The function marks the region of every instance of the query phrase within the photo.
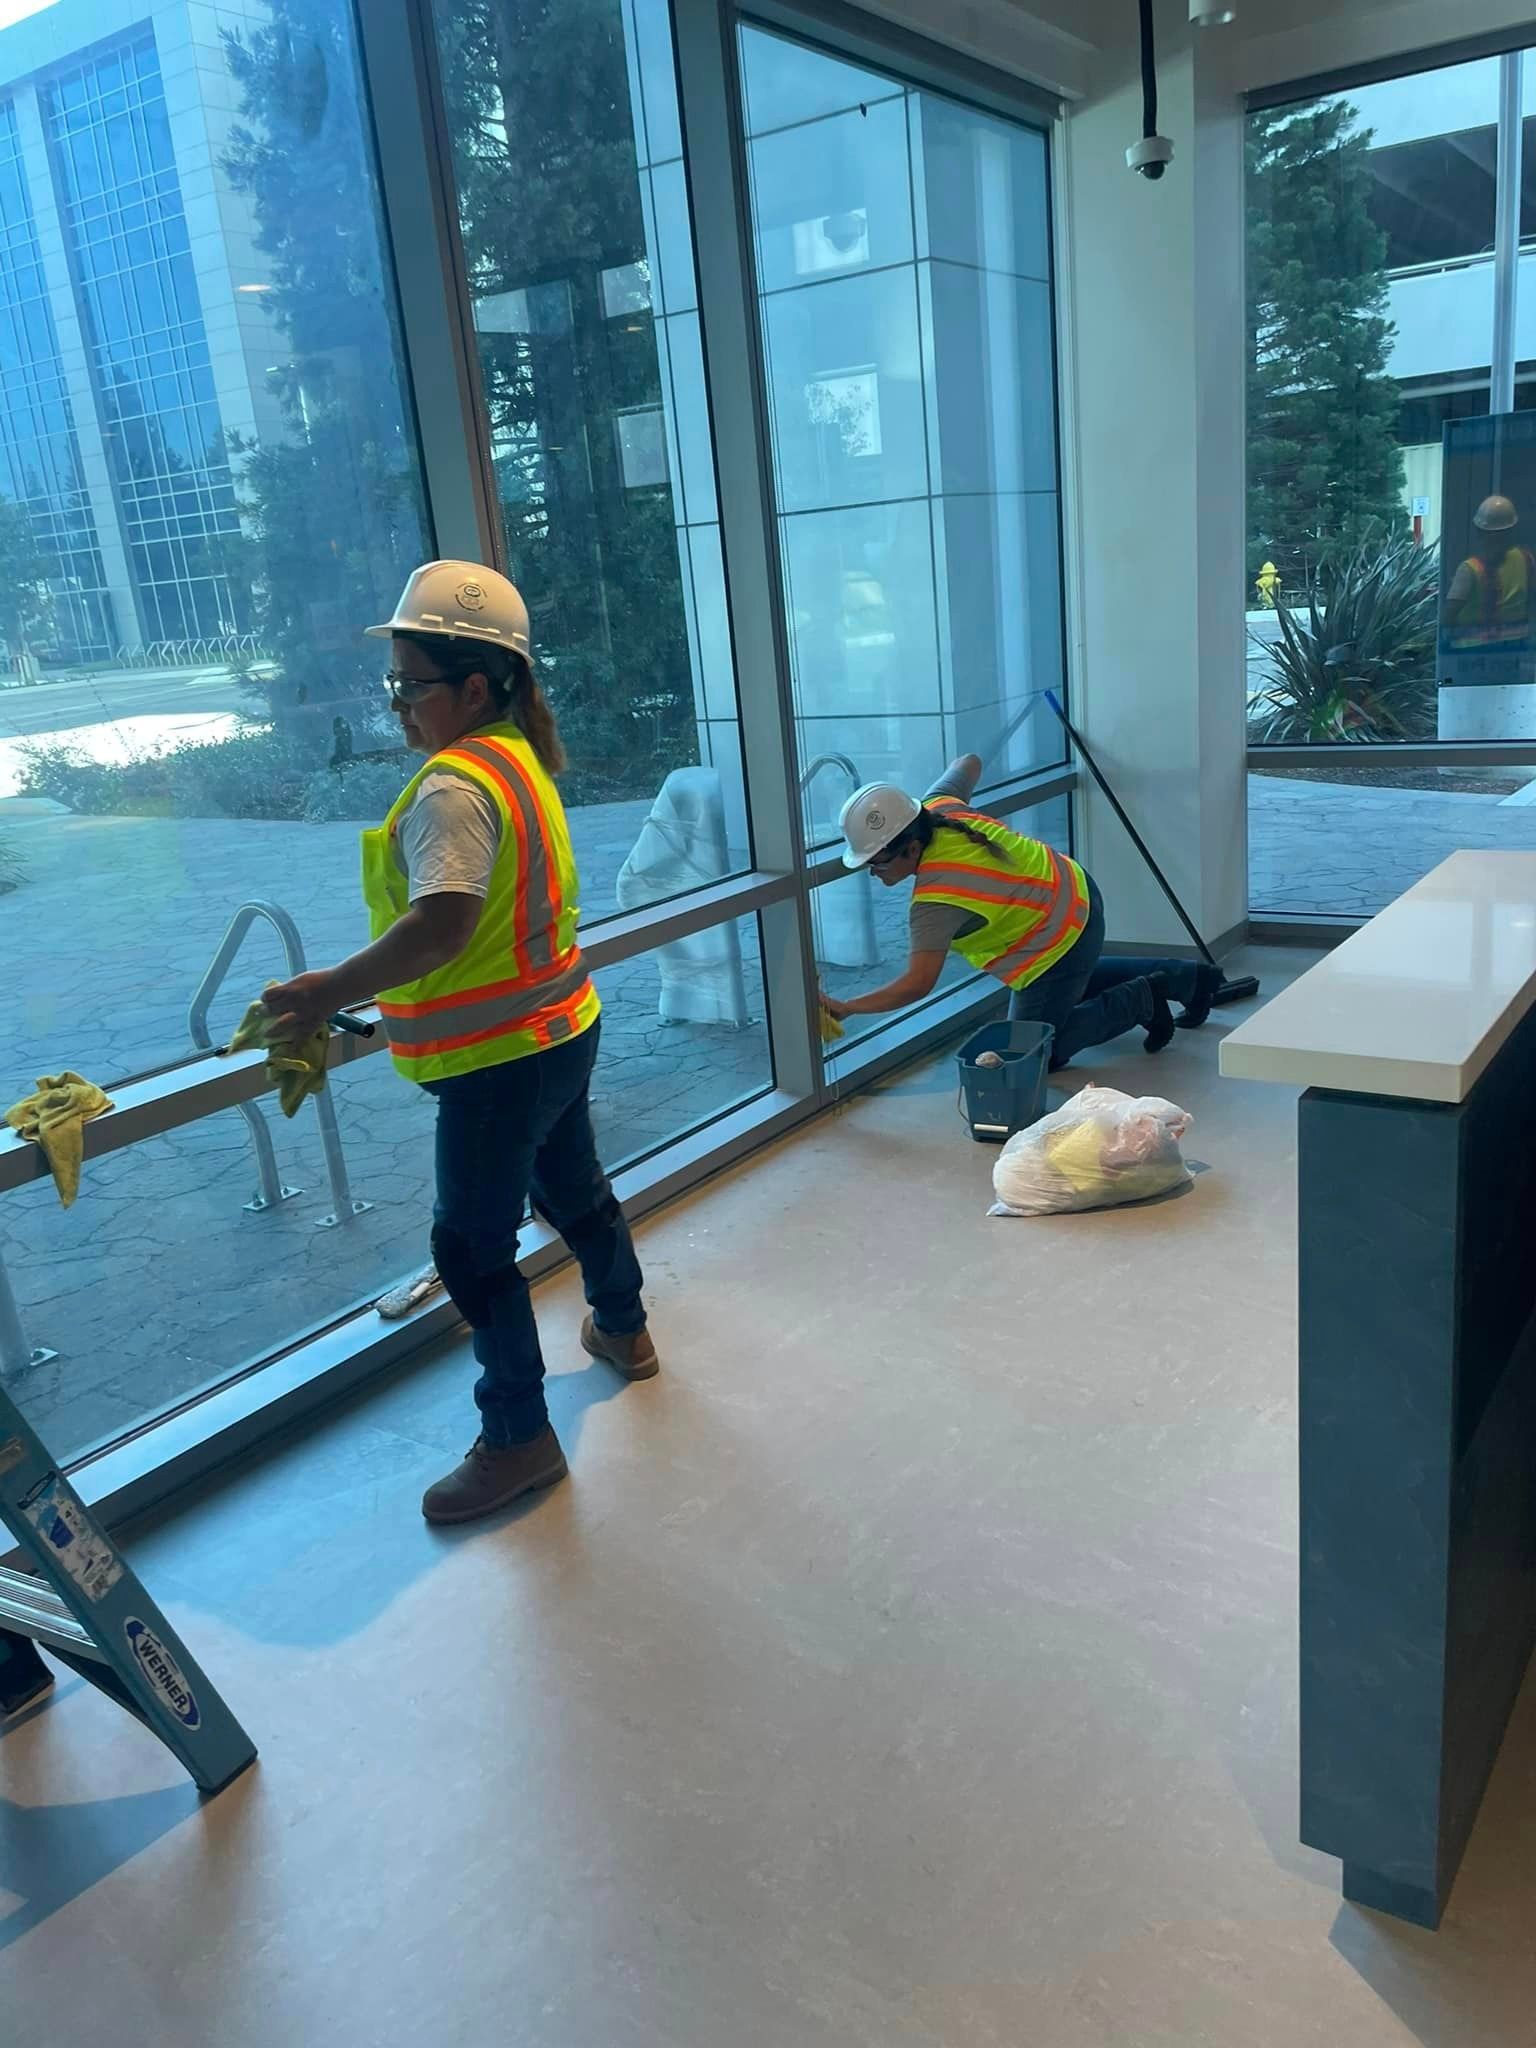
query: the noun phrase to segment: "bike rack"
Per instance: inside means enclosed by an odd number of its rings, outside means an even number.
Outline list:
[[[303,942],[293,918],[281,907],[253,900],[239,906],[189,1006],[188,1025],[194,1047],[205,1052],[215,1050],[207,1012],[253,924],[260,918],[270,924],[280,937],[290,978],[306,971]],[[333,1205],[332,1213],[320,1219],[317,1227],[332,1228],[369,1211],[374,1205],[351,1196],[334,1103],[328,1087],[319,1091],[314,1098]],[[258,1193],[244,1207],[250,1213],[262,1213],[304,1192],[282,1184],[266,1116],[254,1102],[236,1105],[249,1130],[258,1170]]]
[[[20,1318],[19,1310],[8,1278],[2,1253],[0,1253],[0,1379],[29,1366],[36,1367],[52,1362],[59,1355],[55,1349],[29,1346]]]

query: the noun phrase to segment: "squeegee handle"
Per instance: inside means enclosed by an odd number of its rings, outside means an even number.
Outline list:
[[[1208,965],[1218,967],[1214,955],[1188,915],[1149,849],[1052,690],[1047,689],[1043,694],[1094,781],[1121,823],[1191,939]]]

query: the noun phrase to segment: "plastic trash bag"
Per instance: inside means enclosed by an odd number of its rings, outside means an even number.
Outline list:
[[[1187,1183],[1193,1178],[1180,1152],[1180,1140],[1193,1121],[1188,1112],[1162,1098],[1129,1096],[1112,1088],[1088,1086],[1059,1109],[1009,1138],[995,1161],[993,1177],[996,1200],[988,1214],[1022,1216],[1070,1212],[1143,1201]]]

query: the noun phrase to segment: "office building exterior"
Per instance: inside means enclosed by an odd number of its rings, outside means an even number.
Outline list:
[[[282,434],[275,401],[266,395],[281,354],[263,299],[270,288],[245,205],[221,162],[239,106],[222,40],[262,25],[265,8],[116,0],[59,0],[0,34],[0,223],[4,260],[0,265],[0,493],[25,509],[52,598],[49,626],[54,660],[102,662],[163,647],[173,660],[201,643],[226,642],[249,630],[249,608],[229,543],[240,533],[236,452],[241,443]]]

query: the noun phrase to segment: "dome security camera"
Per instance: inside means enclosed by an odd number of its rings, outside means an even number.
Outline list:
[[[1126,150],[1127,167],[1152,181],[1160,179],[1174,156],[1174,144],[1169,138],[1155,133],[1144,137]]]

